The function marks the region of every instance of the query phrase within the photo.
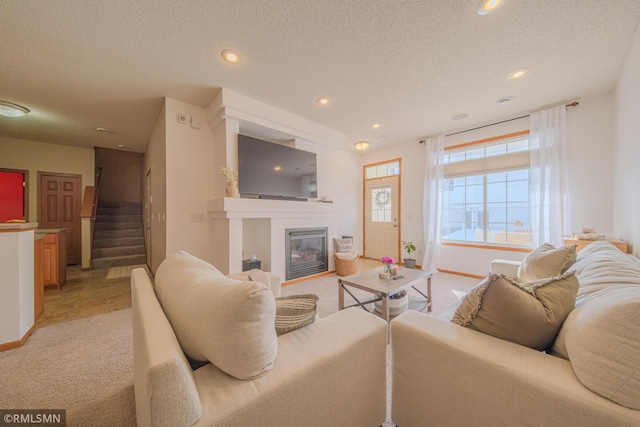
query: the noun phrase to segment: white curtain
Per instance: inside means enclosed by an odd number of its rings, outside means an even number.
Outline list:
[[[567,146],[566,107],[562,105],[551,109],[537,112],[530,115],[530,128],[531,158],[530,171],[532,218],[532,226],[534,233],[534,246],[545,243],[550,243],[557,247],[564,246],[564,235],[571,233],[570,218],[567,161]]]
[[[425,245],[424,257],[422,263],[422,269],[431,272],[436,272],[436,267],[441,237],[441,221],[442,193],[444,174],[443,160],[444,148],[444,135],[439,135],[441,136],[429,138],[425,141],[426,151],[423,208],[423,214],[425,238]]]

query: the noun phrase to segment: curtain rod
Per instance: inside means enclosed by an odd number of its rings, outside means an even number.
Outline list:
[[[471,131],[480,129],[491,126],[508,122],[525,118],[530,116],[530,114],[522,116],[490,124],[473,128],[445,135],[445,137],[449,137],[455,135]],[[579,102],[575,101],[565,105],[566,108],[571,107],[575,107],[579,105]],[[426,140],[421,140],[417,142],[420,144],[424,144]]]

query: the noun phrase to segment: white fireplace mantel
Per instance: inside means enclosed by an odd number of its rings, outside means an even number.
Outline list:
[[[342,216],[334,203],[329,203],[310,201],[275,200],[271,199],[239,198],[233,198],[225,197],[223,198],[213,199],[208,201],[208,212],[209,218],[221,219],[225,218],[229,219],[234,218],[334,218]]]
[[[243,259],[255,254],[262,262],[262,269],[270,271],[285,279],[285,230],[290,228],[327,227],[329,239],[336,236],[340,221],[343,216],[338,204],[310,201],[300,201],[225,197],[207,201],[208,220],[210,225],[213,263],[226,274],[241,271]],[[333,246],[329,245],[329,270],[333,270]]]

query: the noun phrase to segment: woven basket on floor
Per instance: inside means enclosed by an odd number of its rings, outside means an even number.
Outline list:
[[[358,259],[348,260],[342,259],[335,256],[335,263],[336,273],[340,276],[345,276],[357,273],[358,271]]]

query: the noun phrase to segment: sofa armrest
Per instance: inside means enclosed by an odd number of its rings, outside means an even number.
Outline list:
[[[154,426],[193,425],[200,417],[202,410],[192,370],[156,297],[153,287],[145,270],[137,267],[131,274],[133,349],[133,369],[137,424],[139,427]]]
[[[502,274],[512,278],[516,278],[517,276],[518,269],[521,263],[520,261],[507,260],[503,259],[496,259],[491,262],[490,267],[490,273],[499,275]]]
[[[255,425],[266,426],[379,426],[384,422],[386,414],[386,350],[387,324],[381,319],[358,308],[349,308],[333,314],[302,328],[280,336],[278,340],[278,354],[273,369],[266,375],[257,379],[240,381],[225,374],[212,365],[206,365],[193,372],[203,405],[202,425],[239,426]]]
[[[567,360],[550,355],[427,315],[409,310],[391,322],[391,347],[393,364],[392,405],[392,420],[400,426],[423,425],[426,419],[431,425],[446,426],[476,425],[481,426],[599,426],[608,425],[625,426],[640,425],[640,412],[616,404],[590,391],[580,383]]]

